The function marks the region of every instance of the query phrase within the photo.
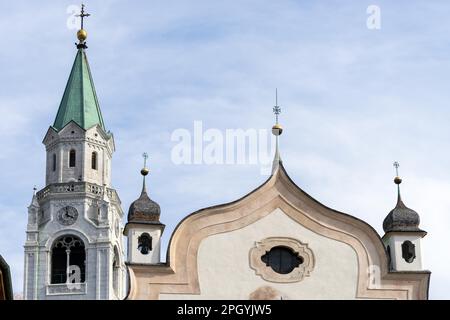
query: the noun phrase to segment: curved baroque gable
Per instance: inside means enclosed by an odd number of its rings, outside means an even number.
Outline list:
[[[202,295],[199,279],[198,260],[200,245],[206,238],[239,230],[253,224],[267,216],[276,210],[280,210],[298,224],[316,234],[348,246],[354,251],[357,262],[357,278],[354,298],[361,299],[427,299],[428,291],[429,272],[389,272],[387,253],[379,235],[370,225],[357,218],[326,207],[301,190],[288,176],[283,165],[260,187],[237,201],[200,210],[186,217],[176,228],[170,241],[167,256],[167,263],[162,265],[129,265],[131,286],[128,299],[158,299],[162,295]],[[255,238],[255,243],[262,240]]]

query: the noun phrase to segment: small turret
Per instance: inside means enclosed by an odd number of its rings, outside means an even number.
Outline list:
[[[140,197],[131,204],[128,213],[128,221],[124,230],[124,235],[128,237],[128,262],[133,263],[155,264],[160,263],[160,254],[161,238],[165,225],[160,222],[160,216],[161,210],[159,204],[149,198],[146,188],[146,177],[149,171],[145,164],[148,157],[144,152],[144,167],[141,171],[143,178],[143,184]]]
[[[33,229],[31,230],[37,229],[38,220],[38,216],[40,208],[40,206],[38,202],[36,192],[37,188],[35,186],[33,189],[33,193],[32,200],[28,208],[28,229]]]
[[[399,163],[395,161],[394,165],[397,174],[393,181],[397,186],[397,203],[394,209],[390,211],[384,220],[383,227],[385,234],[383,237],[383,241],[387,249],[390,259],[390,269],[394,271],[415,271],[422,270],[420,239],[427,233],[419,228],[420,218],[417,212],[407,207],[402,201],[400,193],[400,185],[402,181],[398,174]]]

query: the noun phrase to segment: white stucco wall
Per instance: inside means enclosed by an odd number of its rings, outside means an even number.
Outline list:
[[[230,232],[211,236],[203,240],[199,247],[198,260],[199,279],[201,295],[160,294],[160,299],[248,299],[250,294],[259,288],[265,286],[269,286],[277,290],[284,299],[354,299],[356,294],[358,267],[356,252],[349,245],[325,237],[311,231],[296,222],[278,208],[267,216],[244,228]],[[269,237],[290,237],[307,244],[313,252],[315,259],[315,266],[310,276],[299,282],[291,283],[277,283],[265,281],[250,268],[249,261],[249,252],[254,247],[255,243]]]

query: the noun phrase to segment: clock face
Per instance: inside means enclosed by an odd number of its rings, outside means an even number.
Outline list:
[[[76,209],[74,207],[66,206],[59,210],[57,214],[57,219],[59,223],[65,226],[67,226],[71,225],[75,223],[78,217],[78,213]]]

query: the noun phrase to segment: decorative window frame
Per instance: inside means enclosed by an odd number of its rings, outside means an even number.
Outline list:
[[[310,275],[314,268],[315,262],[314,254],[308,246],[308,244],[303,243],[300,241],[292,238],[280,237],[270,237],[255,243],[255,246],[250,251],[250,267],[260,276],[266,281],[280,283],[289,283],[302,281],[306,277]],[[266,265],[260,258],[273,248],[279,246],[289,248],[303,258],[303,262],[291,272],[287,274],[280,274],[274,271],[271,267]]]
[[[96,248],[92,248],[92,243],[89,239],[85,233],[78,230],[70,229],[64,229],[57,232],[51,237],[48,238],[45,243],[46,267],[46,289],[47,295],[51,295],[54,294],[58,295],[63,294],[83,294],[87,293],[88,279],[88,274],[90,274],[90,255],[89,251]],[[79,284],[82,286],[79,288],[77,283],[71,285],[77,285],[74,289],[81,289],[79,290],[68,290],[71,292],[65,292],[59,287],[63,286],[67,286],[67,284],[51,284],[52,264],[52,249],[57,240],[61,238],[66,236],[71,236],[75,237],[79,239],[83,242],[85,249],[85,282]],[[57,207],[61,207],[66,204],[61,204]],[[52,287],[56,287],[53,290]]]

